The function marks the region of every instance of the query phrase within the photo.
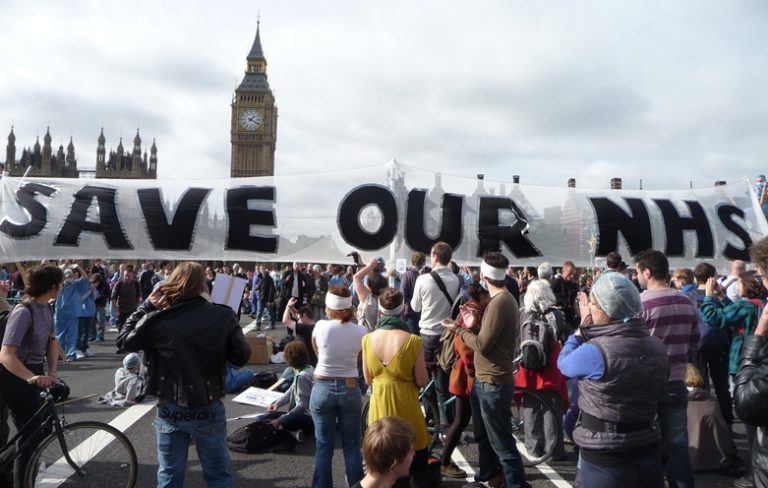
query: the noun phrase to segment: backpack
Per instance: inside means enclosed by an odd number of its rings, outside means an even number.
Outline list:
[[[454,333],[446,329],[443,332],[439,340],[439,348],[436,354],[436,359],[438,364],[443,370],[447,372],[451,371],[457,359],[457,355],[454,346]],[[459,293],[455,299],[450,296],[443,281],[435,271],[431,271],[430,274],[445,297],[451,305],[450,318],[454,320],[458,317],[459,310],[459,306],[461,302],[461,293]]]
[[[268,421],[260,420],[244,426],[236,430],[227,437],[227,441],[229,449],[236,452],[247,453],[255,453],[267,450],[276,447],[282,443],[285,448],[290,452],[295,448],[295,440],[286,430],[279,430],[272,426]]]
[[[556,336],[556,332],[553,325],[550,324],[546,316],[554,311],[550,309],[543,313],[536,311],[532,311],[528,312],[526,320],[521,326],[520,331],[520,348],[521,364],[525,369],[533,371],[541,371],[546,367],[552,350],[552,344]]]

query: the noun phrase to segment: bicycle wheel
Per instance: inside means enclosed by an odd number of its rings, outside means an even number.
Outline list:
[[[427,396],[423,396],[420,401],[422,412],[425,418],[430,438],[430,442],[428,446],[428,453],[431,454],[438,441],[440,440],[440,433],[439,414],[436,406]]]
[[[46,437],[33,453],[25,474],[26,487],[56,487],[61,486],[94,487],[120,487],[133,488],[136,483],[138,464],[135,450],[127,437],[117,429],[107,424],[93,421],[84,421],[64,425],[62,440],[55,432]],[[78,469],[74,468],[65,457],[65,451]]]
[[[549,459],[558,447],[562,445],[562,416],[551,403],[535,391],[522,388],[515,388],[515,397],[511,409],[513,434],[516,440],[517,447],[521,455],[524,466],[534,466]]]

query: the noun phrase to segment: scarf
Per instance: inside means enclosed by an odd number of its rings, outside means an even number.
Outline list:
[[[381,316],[378,320],[378,324],[377,329],[390,330],[401,330],[410,333],[410,329],[409,329],[407,324],[398,317],[390,316]]]

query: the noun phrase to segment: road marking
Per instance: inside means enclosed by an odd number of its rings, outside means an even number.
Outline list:
[[[572,488],[571,484],[565,480],[553,469],[546,463],[543,462],[533,467],[543,474],[558,488]],[[526,456],[523,453],[527,452],[523,443],[517,440],[516,443],[518,450],[521,454],[521,456]]]
[[[451,458],[454,463],[460,468],[464,470],[467,474],[466,481],[470,482],[474,481],[475,472],[466,459],[461,453],[457,446],[453,452]]]
[[[137,404],[130,407],[124,412],[110,422],[108,424],[123,432],[145,415],[156,405],[155,401],[146,403]]]
[[[107,432],[96,432],[76,447],[70,450],[70,455],[75,462],[81,466],[84,465],[115,440],[114,436]],[[64,483],[75,472],[63,457],[48,466],[41,466],[36,485],[54,488]],[[123,432],[149,412],[154,407],[156,402],[131,406],[108,424]]]

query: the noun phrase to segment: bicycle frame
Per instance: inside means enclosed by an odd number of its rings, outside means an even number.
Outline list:
[[[51,432],[55,432],[57,437],[66,461],[75,471],[78,475],[82,475],[82,471],[71,458],[67,445],[61,420],[56,413],[54,399],[50,392],[46,391],[40,395],[44,397],[43,404],[35,413],[7,443],[0,451],[0,464],[3,468],[7,468],[15,459],[21,456],[21,453],[30,448],[32,443],[43,439]],[[24,434],[32,430],[30,438],[16,450],[16,443]],[[14,451],[12,456],[8,454],[12,450]],[[40,439],[37,438],[39,433]]]

